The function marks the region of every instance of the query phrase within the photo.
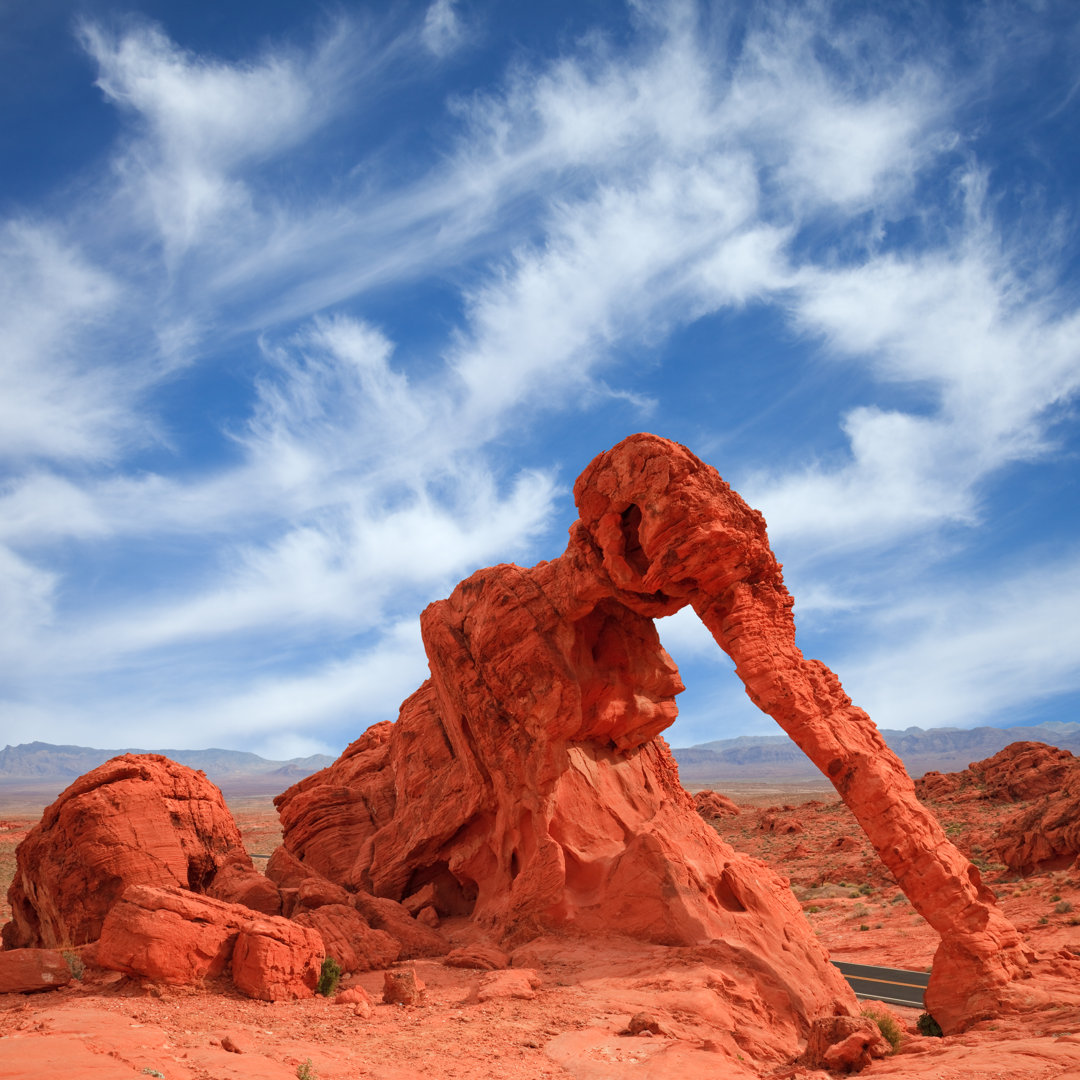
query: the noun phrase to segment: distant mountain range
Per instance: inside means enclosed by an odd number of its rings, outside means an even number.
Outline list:
[[[332,756],[316,755],[284,761],[269,760],[252,753],[219,749],[195,750],[100,749],[35,742],[0,749],[0,784],[41,785],[64,781],[59,787],[122,753],[159,753],[189,767],[203,770],[214,783],[234,789],[278,791],[332,763]],[[1080,723],[1050,722],[1033,726],[1002,728],[988,727],[881,730],[886,742],[902,759],[909,773],[916,778],[929,770],[956,771],[994,754],[1014,741],[1041,741],[1080,754]],[[673,750],[683,783],[690,786],[732,781],[821,779],[821,775],[790,738],[782,733],[772,736],[741,736]]]
[[[957,771],[965,768],[972,762],[991,756],[1015,741],[1035,741],[1047,743],[1080,755],[1080,724],[1054,721],[1032,726],[1001,728],[991,727],[922,729],[914,726],[902,731],[882,729],[882,734],[890,747],[903,761],[909,773],[915,778],[930,770]],[[727,780],[741,781],[821,778],[821,774],[788,736],[782,733],[774,736],[744,736],[673,749],[683,784],[700,785]]]
[[[7,745],[0,753],[0,782],[22,782],[45,783],[57,780],[74,779],[112,758],[125,753],[158,753],[194,769],[201,770],[216,784],[263,779],[270,785],[280,782],[281,790],[303,777],[329,765],[335,759],[324,754],[281,761],[268,760],[252,753],[220,749],[192,750],[165,749],[150,751],[139,749],[99,749],[77,746],[33,742],[16,746]]]

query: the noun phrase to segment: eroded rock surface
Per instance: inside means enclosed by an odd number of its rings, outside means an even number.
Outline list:
[[[98,938],[105,917],[128,885],[176,886],[198,893],[209,891],[222,867],[228,865],[234,888],[243,892],[243,882],[260,879],[244,849],[240,834],[219,789],[202,774],[159,755],[120,755],[79,778],[60,795],[16,851],[16,872],[8,894],[13,919],[3,927],[4,947],[66,947],[91,942]]]
[[[928,772],[915,783],[919,798],[941,802],[996,801],[1024,801],[1057,793],[1080,768],[1080,760],[1070,752],[1041,742],[1019,741],[1010,744],[989,758],[970,764],[967,769],[952,773]]]
[[[915,798],[914,785],[867,715],[851,703],[833,672],[797,649],[791,599],[767,540],[764,521],[713,470],[676,443],[639,434],[594,459],[574,486],[579,517],[562,557],[530,569],[503,565],[478,572],[424,612],[421,622],[432,677],[403,705],[397,724],[372,727],[329,769],[306,779],[278,798],[287,848],[297,859],[353,890],[404,902],[431,886],[438,915],[467,914],[509,938],[547,926],[623,932],[667,944],[715,941],[752,968],[757,986],[783,986],[791,1038],[819,1016],[847,1012],[850,1000],[800,919],[785,883],[753,860],[737,854],[703,823],[679,783],[671,755],[659,735],[676,717],[674,697],[683,688],[675,666],[661,647],[652,620],[691,605],[736,666],[751,698],[780,724],[831,780],[912,902],[942,935],[927,1001],[947,1030],[998,1010],[1008,984],[1025,970],[1019,935],[997,909],[977,870],[950,844],[933,815]]]
[[[137,885],[129,887],[107,915],[95,951],[96,965],[172,985],[202,985],[207,978],[223,974],[228,966],[235,986],[248,996],[273,1001],[312,996],[326,949],[318,931],[283,918],[262,915],[242,905],[225,903],[176,886],[163,888]]]

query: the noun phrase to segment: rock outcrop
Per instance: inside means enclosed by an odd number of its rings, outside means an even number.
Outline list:
[[[178,887],[162,888],[136,885],[128,887],[106,916],[95,950],[95,961],[98,966],[174,985],[201,985],[207,979],[230,970],[233,983],[247,996],[271,1001],[313,996],[326,950],[319,932],[283,918],[261,915],[242,905],[225,903]]]
[[[699,791],[694,794],[694,800],[697,811],[706,820],[731,816],[738,816],[741,812],[738,806],[728,797],[717,791],[707,789]]]
[[[1024,874],[1065,868],[1080,860],[1080,762],[1059,790],[1040,799],[1001,825],[995,846],[1002,861],[1012,869]]]
[[[1017,741],[986,760],[971,763],[967,769],[952,773],[928,772],[917,783],[917,791],[921,799],[954,804],[981,801],[1028,803],[1001,825],[993,845],[999,857],[1011,869],[1024,874],[1067,867],[1080,856],[1080,759],[1068,751],[1041,742]]]
[[[1080,770],[1080,760],[1070,752],[1041,742],[1016,741],[987,759],[971,763],[967,769],[952,773],[928,772],[916,782],[916,791],[920,799],[954,803],[985,800],[1003,802],[1025,801],[1057,793],[1071,776]]]
[[[660,733],[674,720],[681,683],[652,622],[690,604],[736,667],[750,697],[779,723],[835,786],[914,905],[942,936],[927,1004],[948,1031],[998,1010],[1008,984],[1025,971],[1025,956],[1016,930],[1001,914],[975,868],[949,843],[935,817],[915,798],[914,785],[865,712],[854,706],[828,667],[805,659],[796,645],[791,599],[767,540],[765,524],[713,470],[676,443],[638,434],[593,460],[574,486],[579,516],[562,557],[529,569],[505,565],[479,571],[425,611],[420,622],[432,676],[402,707],[397,724],[373,726],[329,768],[302,781],[278,798],[286,847],[299,860],[350,889],[404,902],[431,886],[438,915],[467,914],[508,938],[550,925],[627,933],[670,944],[722,941],[753,962],[757,980],[790,987],[796,1027],[846,1009],[850,998],[829,971],[781,881],[725,844],[695,813]]]
[[[227,865],[234,892],[243,894],[245,882],[262,881],[245,852],[240,834],[219,790],[202,774],[159,755],[120,755],[72,783],[44,813],[41,821],[17,848],[15,876],[7,894],[13,917],[3,928],[4,947],[64,947],[92,942],[99,936],[105,916],[128,885],[177,886],[200,894],[211,889],[220,870]]]

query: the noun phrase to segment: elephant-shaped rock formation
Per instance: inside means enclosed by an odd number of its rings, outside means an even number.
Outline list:
[[[747,1022],[771,1012],[796,1040],[820,1017],[850,1012],[854,1001],[810,931],[784,880],[755,860],[735,852],[697,815],[660,733],[676,718],[675,695],[683,688],[676,668],[661,646],[652,620],[691,605],[735,666],[752,700],[774,717],[832,782],[913,903],[943,937],[926,1000],[947,1031],[993,1012],[1026,965],[1020,939],[970,865],[948,841],[934,816],[917,801],[912,781],[866,714],[851,703],[833,672],[797,649],[789,594],[766,536],[765,522],[712,469],[676,443],[641,433],[598,456],[578,479],[574,492],[579,513],[563,556],[528,569],[508,564],[478,571],[422,614],[421,625],[432,676],[402,706],[398,722],[376,724],[327,769],[301,781],[278,798],[286,848],[295,858],[348,889],[432,909],[437,916],[468,915],[512,941],[549,928],[620,932],[664,944],[708,947],[744,979],[740,1002]]]

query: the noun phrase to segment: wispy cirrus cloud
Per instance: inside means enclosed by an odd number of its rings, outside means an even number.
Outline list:
[[[429,129],[379,126],[393,88],[431,86],[432,59],[477,47],[456,4],[440,1],[379,24],[345,16],[307,45],[271,45],[242,60],[195,54],[149,24],[79,30],[106,102],[121,114],[123,133],[86,198],[44,224],[8,223],[21,253],[0,269],[16,313],[8,322],[12,431],[0,501],[0,580],[21,620],[0,635],[13,672],[6,712],[35,725],[48,708],[74,723],[90,672],[104,683],[100,709],[145,707],[168,726],[195,715],[204,730],[250,740],[258,715],[282,746],[308,729],[341,732],[365,688],[420,680],[424,661],[402,628],[411,613],[480,564],[558,554],[557,524],[570,516],[563,446],[526,456],[517,449],[551,417],[618,416],[627,431],[674,397],[639,378],[681,330],[721,313],[769,310],[812,364],[850,371],[866,392],[857,407],[815,401],[816,436],[767,468],[738,454],[720,466],[765,513],[797,580],[815,565],[814,593],[798,610],[869,621],[892,563],[854,584],[851,564],[952,525],[978,530],[984,481],[1053,447],[1054,411],[1077,394],[1076,306],[997,225],[987,181],[958,127],[967,89],[941,44],[926,47],[884,18],[844,19],[829,4],[754,6],[733,15],[688,3],[635,5],[619,34],[589,33],[444,100]],[[231,375],[237,400],[194,453],[179,400],[218,366]],[[691,399],[699,386],[721,393],[732,359],[720,341],[711,364],[669,360],[671,384]],[[696,657],[708,643],[673,622],[665,633]],[[441,305],[422,340],[412,325],[435,294]],[[45,685],[40,676],[64,658],[69,679]],[[906,623],[912,656],[924,631]]]

